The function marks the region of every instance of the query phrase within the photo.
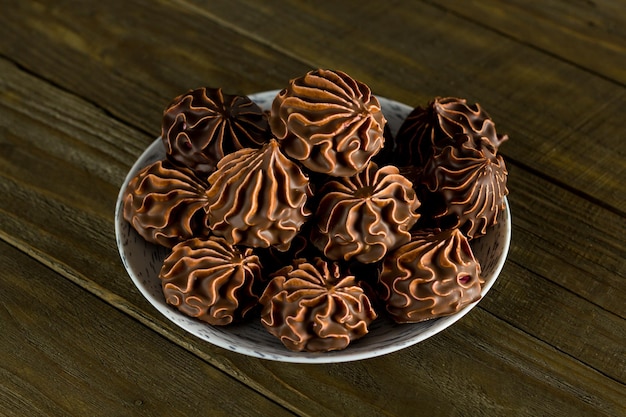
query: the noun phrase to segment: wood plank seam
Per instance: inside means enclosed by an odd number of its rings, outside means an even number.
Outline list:
[[[549,182],[562,189],[578,197],[602,208],[621,217],[626,218],[626,210],[616,207],[601,200],[558,179],[550,175],[544,173],[535,168],[532,167],[509,155],[505,151],[500,153],[504,158],[506,164],[510,164],[515,166]]]
[[[555,53],[519,38],[513,36],[492,26],[485,25],[485,23],[468,17],[450,8],[448,8],[432,0],[420,0],[421,2],[451,14],[458,18],[474,24],[505,38],[530,48],[543,54],[547,55],[592,75],[614,84],[620,87],[626,87],[626,83],[620,81],[568,59]]]
[[[583,297],[582,295],[577,293],[573,291],[569,288],[563,285],[557,281],[553,280],[546,276],[538,272],[531,269],[523,264],[511,259],[507,259],[507,263],[511,263],[524,270],[530,273],[538,276],[556,286],[584,301],[587,302],[609,314],[621,319],[626,319],[626,317],[622,315],[610,310],[588,298]]]
[[[0,59],[4,60],[15,66],[19,70],[23,72],[29,76],[33,77],[66,94],[84,101],[89,105],[101,112],[106,116],[123,125],[132,128],[142,134],[152,136],[152,133],[148,132],[143,129],[139,125],[135,125],[117,116],[104,106],[99,105],[96,101],[84,96],[79,96],[70,90],[50,79],[45,77],[41,74],[36,73],[19,62],[0,52]]]
[[[504,317],[499,316],[497,313],[493,312],[487,307],[479,303],[478,307],[493,316],[527,335],[527,336],[536,340],[539,342],[551,347],[551,348],[591,369],[605,377],[612,380],[617,383],[623,385],[626,389],[626,381],[623,381],[612,376],[595,367],[565,351],[555,345],[537,337]],[[552,281],[550,281],[554,284],[579,298],[589,302],[610,314],[620,318],[622,317],[588,300],[573,292],[566,287],[564,287]],[[525,270],[529,271],[529,273],[536,274],[536,272],[530,270],[520,263],[513,261],[506,261],[512,263]]]
[[[71,415],[140,415],[161,415],[156,405],[177,404],[175,415],[190,415],[195,406],[204,403],[203,409],[208,409],[219,415],[243,414],[252,416],[259,415],[254,403],[266,404],[279,415],[294,415],[288,410],[256,392],[240,382],[170,342],[160,341],[161,336],[89,293],[31,257],[0,240],[0,262],[6,274],[4,290],[0,299],[0,321],[6,324],[6,332],[0,340],[0,355],[5,359],[0,374],[5,373],[14,380],[0,378],[4,383],[0,383],[0,403],[4,406],[0,415],[11,410],[31,410],[20,415],[64,416]],[[241,401],[229,405],[227,401],[203,395],[208,389],[222,397],[242,395]],[[50,409],[33,412],[35,406],[51,404]],[[172,384],[172,392],[164,392],[160,384]],[[45,301],[41,303],[27,302],[43,295]],[[57,394],[67,388],[73,391],[66,396]],[[149,357],[158,361],[158,366],[151,366]],[[12,395],[25,401],[8,400]],[[98,409],[87,412],[87,408],[94,406]],[[215,403],[215,410],[209,408]]]
[[[206,10],[184,0],[175,0],[170,3],[175,3],[188,10],[194,13],[196,13],[206,18],[228,30],[230,30],[251,40],[267,47],[283,55],[303,64],[308,66],[312,69],[319,68],[319,64],[307,60],[302,57],[263,38],[255,35],[244,29],[228,22],[210,13]]]

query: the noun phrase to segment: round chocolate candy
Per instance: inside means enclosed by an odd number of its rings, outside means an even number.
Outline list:
[[[379,279],[382,287],[381,296],[391,317],[399,323],[413,323],[453,314],[481,297],[481,268],[474,256],[467,240],[457,228],[444,231],[424,230],[414,233],[410,242],[403,245],[387,256],[383,263]]]
[[[366,85],[352,78],[344,72],[318,69],[298,78],[291,80],[288,86],[278,94],[273,103],[270,116],[270,125],[272,132],[280,141],[287,155],[299,161],[311,171],[337,176],[351,176],[361,171],[375,154],[382,150],[384,143],[384,127],[386,123],[379,102]]]
[[[165,260],[159,274],[166,302],[172,305],[185,314],[213,325],[228,325],[245,316],[258,303],[258,297],[253,290],[255,283],[261,277],[261,266],[258,258],[250,248],[245,249],[234,247],[221,238],[212,236],[203,239],[197,238],[182,242],[173,247],[171,254]]]
[[[419,218],[417,211],[420,205],[410,181],[400,174],[396,167],[390,165],[380,168],[371,161],[366,169],[352,177],[338,178],[326,183],[319,192],[321,198],[314,216],[314,224],[312,234],[312,242],[331,260],[354,260],[364,263],[373,263],[382,259],[388,251],[410,240],[409,231]]]
[[[368,326],[377,316],[364,290],[357,285],[355,277],[350,275],[343,275],[337,263],[329,263],[317,257],[312,263],[302,259],[296,260],[292,266],[285,267],[273,274],[272,278],[260,299],[262,306],[261,320],[264,327],[281,341],[288,349],[296,351],[323,352],[344,349],[353,341],[368,333]]]
[[[210,88],[202,87],[176,97],[164,112],[162,122],[162,138],[168,157],[178,163],[188,167],[203,175],[208,175],[214,170],[218,161],[226,155],[240,149],[249,147],[258,148],[269,140],[270,132],[267,117],[263,110],[246,96],[224,94],[220,88]]]
[[[228,155],[219,162],[217,170],[209,177],[210,188],[207,192],[208,203],[206,207],[208,225],[214,234],[224,237],[231,244],[265,248],[274,245],[285,251],[311,213],[304,206],[310,194],[309,181],[298,165],[283,155],[275,139],[272,139],[260,149],[245,148]]]

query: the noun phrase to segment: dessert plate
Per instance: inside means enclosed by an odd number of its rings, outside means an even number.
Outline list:
[[[298,363],[330,363],[360,360],[388,354],[418,343],[446,329],[472,310],[479,300],[453,315],[414,324],[396,324],[382,312],[371,325],[369,334],[353,342],[345,350],[322,353],[292,352],[285,348],[282,343],[263,328],[259,319],[223,327],[213,326],[185,315],[165,302],[158,276],[163,261],[170,250],[147,242],[123,219],[122,208],[123,196],[128,183],[142,168],[165,157],[165,148],[158,137],[143,153],[131,168],[121,187],[116,204],[115,219],[116,241],[122,261],[130,277],[140,292],[158,311],[174,323],[202,340],[232,351],[269,360]],[[471,242],[474,255],[480,262],[485,282],[481,293],[484,298],[499,276],[508,252],[511,235],[511,221],[508,201],[504,200],[507,208],[500,212],[497,224],[489,230],[486,236]],[[404,104],[382,97],[378,97],[392,134],[396,134],[401,124],[412,108]],[[248,96],[264,110],[269,110],[273,100],[279,90],[272,90]]]

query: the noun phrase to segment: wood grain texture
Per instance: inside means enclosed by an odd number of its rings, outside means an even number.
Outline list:
[[[532,185],[540,184],[545,193],[537,193],[537,187],[528,187],[528,183],[517,175],[523,175],[527,181],[529,174],[511,170],[509,185],[516,193],[510,197],[511,210],[514,220],[512,245],[503,279],[497,282],[489,296],[480,304],[482,308],[562,351],[577,358],[617,381],[626,382],[626,306],[623,302],[626,289],[623,284],[626,277],[626,247],[622,244],[626,229],[626,219],[605,211],[594,212],[597,207],[584,200],[562,191],[540,179],[534,177]],[[534,213],[543,213],[541,222]],[[602,346],[603,355],[598,355],[598,346]]]
[[[514,224],[512,251],[520,251],[518,255],[523,267],[534,273],[622,318],[626,318],[626,307],[622,301],[626,290],[623,284],[626,277],[626,248],[623,244],[623,237],[626,233],[626,218],[606,210],[541,178],[532,176],[518,167],[510,166],[508,186],[511,191],[509,198]]]
[[[422,409],[443,415],[464,409],[476,411],[487,409],[495,415],[504,410],[514,410],[523,416],[565,408],[575,415],[611,414],[618,409],[623,381],[606,377],[620,378],[619,343],[624,332],[606,335],[616,318],[596,305],[596,295],[606,305],[619,305],[601,291],[559,299],[560,286],[549,283],[553,275],[543,267],[530,272],[525,267],[527,259],[542,259],[544,250],[555,244],[548,229],[543,237],[545,246],[513,246],[510,263],[494,291],[494,300],[486,298],[485,305],[448,331],[428,342],[395,354],[362,363],[319,367],[270,363],[247,358],[201,343],[169,324],[143,300],[125,274],[115,248],[112,219],[114,200],[126,168],[116,161],[132,161],[137,150],[132,146],[107,146],[105,137],[143,136],[127,126],[111,119],[97,108],[4,62],[0,68],[10,82],[3,85],[0,97],[0,124],[8,135],[0,136],[3,148],[12,150],[11,156],[2,156],[2,163],[7,166],[0,178],[1,193],[10,197],[0,203],[3,220],[0,235],[99,297],[221,369],[299,414],[310,415],[353,412],[357,415],[410,415],[411,410]],[[600,353],[590,351],[592,343],[573,346],[569,342],[582,334],[573,324],[561,328],[560,322],[581,307],[599,321],[601,328],[588,332],[594,337],[597,331],[609,345]],[[518,196],[511,194],[515,225],[535,221],[524,205],[542,203],[543,198],[530,190]],[[590,203],[553,186],[548,195],[578,207],[583,214]],[[64,113],[82,109],[81,126],[77,127],[65,117],[55,117],[54,103],[61,103]],[[555,271],[564,269],[571,258],[557,251],[551,265]],[[577,217],[561,219],[560,211],[545,214],[571,228],[581,220]],[[39,161],[46,152],[53,154],[57,173],[49,174],[53,167]],[[599,227],[609,227],[612,214],[597,208],[596,218],[608,221]],[[530,233],[516,227],[514,233],[526,237],[521,242],[535,239],[533,227]],[[528,299],[527,292],[537,285],[545,296]],[[385,387],[399,383],[411,389],[387,392]],[[512,185],[523,190],[523,182],[512,172]],[[571,265],[565,279],[578,278],[575,267]],[[586,261],[586,268],[599,268],[596,257]],[[624,274],[617,256],[611,269]],[[74,160],[73,148],[81,149],[83,155]],[[528,404],[527,398],[542,398],[538,404]],[[81,158],[88,160],[91,166],[86,173]],[[63,218],[65,222],[51,223],[49,218]],[[30,88],[39,93],[34,104]],[[499,397],[493,394],[502,387],[507,387]],[[592,321],[585,321],[584,328],[591,329]],[[540,326],[533,320],[544,316]],[[519,376],[510,379],[510,371]],[[465,394],[456,397],[456,390]],[[593,233],[609,232],[603,229]]]
[[[573,2],[569,1],[532,2],[513,0],[503,1],[469,1],[446,0],[431,3],[464,17],[524,43],[531,45],[621,84],[626,86],[626,5],[623,1],[599,0]]]
[[[305,71],[308,67],[301,63],[278,54],[272,49],[207,19],[196,16],[194,12],[171,3],[135,0],[106,2],[95,7],[91,3],[71,0],[35,2],[5,0],[0,22],[0,54],[62,89],[77,94],[102,109],[106,113],[155,136],[160,135],[160,122],[163,110],[173,98],[189,89],[207,85],[221,86],[227,91],[235,93],[248,93],[276,88],[284,79],[283,73],[297,73]]]
[[[227,416],[292,415],[284,409],[177,346],[167,341],[95,297],[87,294],[61,276],[0,241],[0,267],[2,271],[2,290],[0,294],[0,321],[2,328],[0,343],[1,368],[0,399],[2,416],[64,416],[161,415],[165,409],[168,416],[185,416],[203,414]]]

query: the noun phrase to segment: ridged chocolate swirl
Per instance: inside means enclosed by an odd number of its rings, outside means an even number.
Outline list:
[[[508,135],[499,135],[496,131],[494,122],[479,104],[469,105],[465,99],[450,97],[443,98],[439,97],[432,101],[426,108],[416,107],[407,117],[401,126],[396,137],[396,153],[397,163],[402,166],[413,166],[422,167],[430,157],[439,152],[445,147],[453,144],[455,137],[460,134],[466,134],[473,138],[477,150],[486,145],[491,153],[496,153],[499,146],[502,142],[508,139]],[[485,137],[487,141],[480,139]]]
[[[168,161],[158,161],[144,168],[129,182],[123,202],[123,216],[143,238],[147,241],[167,247],[171,247],[177,243],[195,236],[207,235],[209,230],[205,228],[204,210],[207,200],[205,193],[209,184],[198,178],[192,170],[174,165]]]
[[[282,154],[276,139],[272,139],[260,149],[245,148],[224,157],[218,164],[218,168],[209,178],[210,187],[207,193],[207,217],[209,226],[213,233],[223,237],[231,244],[265,248],[274,245],[282,249],[287,249],[310,213],[304,206],[310,194],[308,179],[297,165]]]
[[[488,229],[496,223],[499,212],[505,209],[504,197],[509,193],[506,186],[508,173],[502,157],[488,152],[488,142],[481,147],[482,152],[475,147],[475,140],[468,135],[455,136],[456,144],[445,147],[442,151],[430,158],[425,167],[422,178],[430,193],[437,197],[431,201],[439,200],[444,203],[435,215],[435,219],[440,220],[442,224],[454,227],[460,227],[470,239],[485,235]],[[487,142],[486,137],[481,140]]]
[[[213,325],[227,325],[245,316],[258,303],[258,296],[254,294],[253,287],[261,275],[261,266],[258,258],[250,248],[238,249],[229,244],[223,239],[212,236],[204,239],[195,238],[175,245],[171,253],[165,260],[159,275],[166,302],[172,305],[185,314]]]
[[[388,251],[410,240],[409,231],[419,218],[417,211],[420,205],[410,181],[401,175],[396,167],[389,165],[379,169],[375,163],[370,162],[365,170],[354,176],[333,180],[324,185],[320,191],[321,198],[314,216],[315,220],[312,235],[313,242],[330,260],[356,260],[363,263],[373,263],[382,259]]]
[[[394,320],[400,323],[413,323],[456,313],[469,304],[481,298],[481,288],[480,265],[475,259],[467,240],[457,228],[442,232],[424,231],[416,232],[410,242],[398,248],[385,259],[379,279],[383,289],[381,297],[386,304],[387,310]]]
[[[271,132],[279,139],[287,155],[299,161],[312,171],[337,176],[351,176],[362,170],[370,159],[383,148],[384,141],[384,127],[386,122],[379,103],[366,85],[355,80],[343,72],[319,69],[290,81],[289,86],[280,92],[273,102],[270,117]]]
[[[293,266],[286,267],[276,272],[259,300],[263,307],[261,316],[264,327],[281,341],[288,349],[296,351],[321,352],[344,349],[353,341],[368,333],[368,326],[377,316],[365,292],[357,284],[354,276],[343,276],[337,263],[328,263],[317,257],[312,263],[301,259],[295,262]]]
[[[224,94],[220,88],[199,88],[185,93],[173,100],[164,113],[162,121],[162,138],[168,157],[180,164],[187,166],[204,175],[208,175],[214,170],[217,163],[223,156],[240,149],[250,147],[257,148],[266,143],[270,136],[267,117],[260,107],[245,96]]]

